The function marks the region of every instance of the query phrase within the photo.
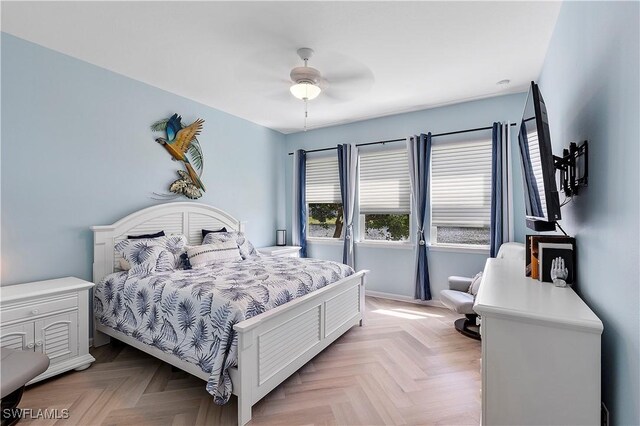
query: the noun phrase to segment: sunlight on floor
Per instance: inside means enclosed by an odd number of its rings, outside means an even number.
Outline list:
[[[442,318],[442,315],[428,313],[414,310],[399,308],[393,309],[381,309],[373,310],[372,313],[380,314],[385,315],[408,319],[423,319],[432,317],[435,318]]]

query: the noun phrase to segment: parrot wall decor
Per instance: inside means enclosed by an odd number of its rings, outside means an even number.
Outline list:
[[[151,125],[151,130],[165,133],[165,137],[159,137],[154,140],[164,147],[173,161],[178,161],[183,165],[185,170],[178,170],[179,179],[172,182],[169,188],[170,194],[154,193],[155,198],[165,200],[177,198],[182,195],[192,199],[200,198],[203,194],[205,187],[201,179],[203,171],[203,159],[202,150],[197,137],[202,131],[204,120],[198,119],[186,127],[181,121],[182,117],[174,113],[170,118],[157,121]]]

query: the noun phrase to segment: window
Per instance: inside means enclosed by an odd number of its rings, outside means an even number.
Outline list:
[[[431,244],[448,244],[486,246],[490,243],[489,228],[490,224],[492,147],[490,140],[460,142],[436,144],[432,146],[431,173]]]
[[[410,185],[408,169],[407,149],[372,152],[361,152],[359,160],[359,200],[361,219],[361,239],[366,240],[401,241],[408,241],[410,236]]]
[[[308,213],[307,235],[311,238],[340,238],[343,231],[343,213],[341,199],[337,156],[308,159],[306,167],[306,198]]]

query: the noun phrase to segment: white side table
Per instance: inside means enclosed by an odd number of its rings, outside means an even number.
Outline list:
[[[28,385],[72,369],[81,370],[88,368],[95,359],[89,353],[89,291],[95,284],[73,277],[57,279],[0,287],[0,346],[12,349],[45,353],[50,359],[50,366],[46,371],[32,380]]]
[[[280,257],[300,257],[300,252],[301,246],[270,246],[268,247],[257,248],[257,251],[264,255]]]

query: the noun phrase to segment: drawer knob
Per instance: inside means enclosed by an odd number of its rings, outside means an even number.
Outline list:
[[[27,343],[27,348],[31,349],[34,348],[34,343],[32,342],[28,344]]]
[[[42,346],[42,341],[37,341],[36,344],[36,346]]]
[[[39,309],[34,309],[31,311],[33,315],[37,315],[39,313]]]

